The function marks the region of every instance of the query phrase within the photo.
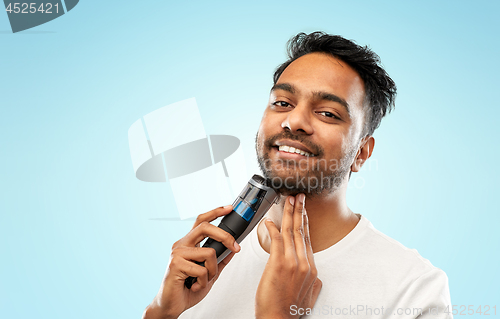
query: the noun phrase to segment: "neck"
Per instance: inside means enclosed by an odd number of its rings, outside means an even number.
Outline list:
[[[347,235],[357,225],[359,218],[347,206],[345,198],[347,182],[332,193],[333,194],[310,196],[306,194],[305,206],[309,222],[309,230],[313,252],[317,252],[325,249],[335,244]],[[286,196],[282,196],[279,204],[272,206],[264,218],[270,218],[280,230],[283,213],[284,204]],[[271,241],[267,229],[263,223],[260,223],[257,230],[260,243],[263,249],[269,253]]]

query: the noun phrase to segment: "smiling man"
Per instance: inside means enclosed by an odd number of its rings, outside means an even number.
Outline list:
[[[347,318],[398,317],[449,318],[451,310],[447,275],[417,253],[378,231],[365,217],[350,210],[346,202],[346,191],[351,172],[358,172],[371,155],[375,144],[373,133],[393,105],[396,92],[395,84],[380,65],[379,57],[370,50],[341,37],[317,32],[306,35],[302,33],[289,40],[289,59],[276,70],[269,101],[256,137],[256,149],[261,170],[281,195],[280,205],[272,206],[266,217],[239,247],[231,236],[208,222],[231,212],[231,206],[222,207],[199,216],[191,232],[174,244],[169,266],[159,293],[145,312],[145,318],[293,318],[306,314],[310,318],[339,317]],[[213,249],[199,247],[199,242],[207,236],[220,241],[233,252],[217,267]],[[187,276],[199,277],[191,289],[185,288],[184,281]],[[206,268],[192,262],[205,260]]]

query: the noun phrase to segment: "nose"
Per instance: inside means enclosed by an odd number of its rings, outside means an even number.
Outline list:
[[[308,108],[302,105],[298,105],[290,111],[286,113],[287,115],[281,124],[282,129],[288,128],[292,133],[300,132],[309,135],[313,134],[313,128],[311,124],[311,115]]]

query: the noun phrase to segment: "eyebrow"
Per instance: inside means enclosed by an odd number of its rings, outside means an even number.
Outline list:
[[[321,91],[315,91],[317,92],[313,92],[313,96],[317,99],[330,101],[338,103],[344,107],[349,116],[350,117],[351,117],[351,113],[349,105],[346,100],[334,94]],[[296,90],[294,86],[288,83],[278,83],[280,84],[276,84],[271,88],[271,92],[277,90],[281,90],[286,91],[292,94],[295,94]]]
[[[276,84],[271,88],[271,92],[277,90],[281,90],[286,91],[293,94],[295,93],[295,88],[291,84],[285,83],[279,83],[281,84]]]
[[[351,114],[349,104],[342,98],[336,95],[330,93],[324,92],[318,91],[320,92],[313,92],[313,96],[320,100],[325,100],[339,103],[340,104],[344,107],[350,118]]]

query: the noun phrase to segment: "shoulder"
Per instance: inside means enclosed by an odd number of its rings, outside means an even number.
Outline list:
[[[425,318],[431,317],[435,314],[440,318],[449,318],[449,314],[445,313],[445,309],[450,309],[450,297],[448,276],[443,270],[435,266],[427,259],[421,256],[416,249],[412,249],[408,248],[396,240],[388,236],[377,230],[370,224],[367,230],[367,245],[372,245],[376,247],[377,254],[379,255],[377,259],[379,264],[386,265],[387,270],[387,280],[393,280],[393,287],[399,291],[398,298],[397,307],[403,308],[410,306],[414,306],[420,309]]]
[[[377,270],[392,277],[398,277],[405,281],[413,281],[418,279],[419,277],[431,274],[447,280],[446,274],[440,269],[436,267],[427,259],[420,255],[416,249],[409,248],[378,230],[363,216],[361,215],[362,231],[355,245],[352,245],[349,250],[353,254],[364,261],[363,263],[369,267]]]

